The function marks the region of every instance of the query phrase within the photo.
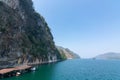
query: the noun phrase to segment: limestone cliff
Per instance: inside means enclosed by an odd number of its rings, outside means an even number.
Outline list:
[[[34,10],[32,0],[0,0],[0,67],[7,67],[14,66],[17,64],[29,63],[36,62],[40,62],[47,61],[45,62],[51,61],[55,61],[59,59],[61,59],[61,57],[59,53],[54,44],[53,37],[47,24],[43,17],[40,15]]]
[[[57,48],[59,51],[63,59],[73,59],[80,58],[80,56],[67,48],[64,48],[60,46],[57,46]]]

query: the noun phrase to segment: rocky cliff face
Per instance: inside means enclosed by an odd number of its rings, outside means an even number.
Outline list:
[[[53,37],[47,24],[42,16],[35,12],[32,3],[33,5],[32,0],[0,0],[0,67],[6,67],[13,66],[17,64],[29,63],[33,62],[54,61],[61,58],[61,57],[58,51],[55,46],[53,41]],[[7,64],[9,63],[10,65]]]
[[[63,59],[76,59],[81,57],[75,53],[67,48],[64,48],[60,46],[57,46],[57,48],[59,51]]]

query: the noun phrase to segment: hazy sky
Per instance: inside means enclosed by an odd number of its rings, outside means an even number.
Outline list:
[[[96,56],[96,55],[108,52],[120,52],[120,0],[33,0],[34,2],[34,6],[38,13],[39,12],[45,18],[48,24],[51,29],[56,45],[62,46],[68,48],[77,53],[82,57],[87,58]]]

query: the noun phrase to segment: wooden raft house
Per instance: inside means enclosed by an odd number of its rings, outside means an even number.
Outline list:
[[[30,70],[32,67],[33,66],[23,65],[21,66],[19,66],[12,68],[1,69],[0,72],[0,78],[4,78],[13,76],[17,76],[23,73],[30,71]]]

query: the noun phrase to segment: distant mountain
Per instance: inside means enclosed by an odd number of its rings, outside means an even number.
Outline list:
[[[60,46],[56,46],[62,57],[62,58],[67,59],[71,59],[80,58],[80,56],[75,53],[67,48],[64,48]]]
[[[93,58],[96,59],[120,59],[120,53],[109,52],[109,53],[102,54],[95,57]]]

